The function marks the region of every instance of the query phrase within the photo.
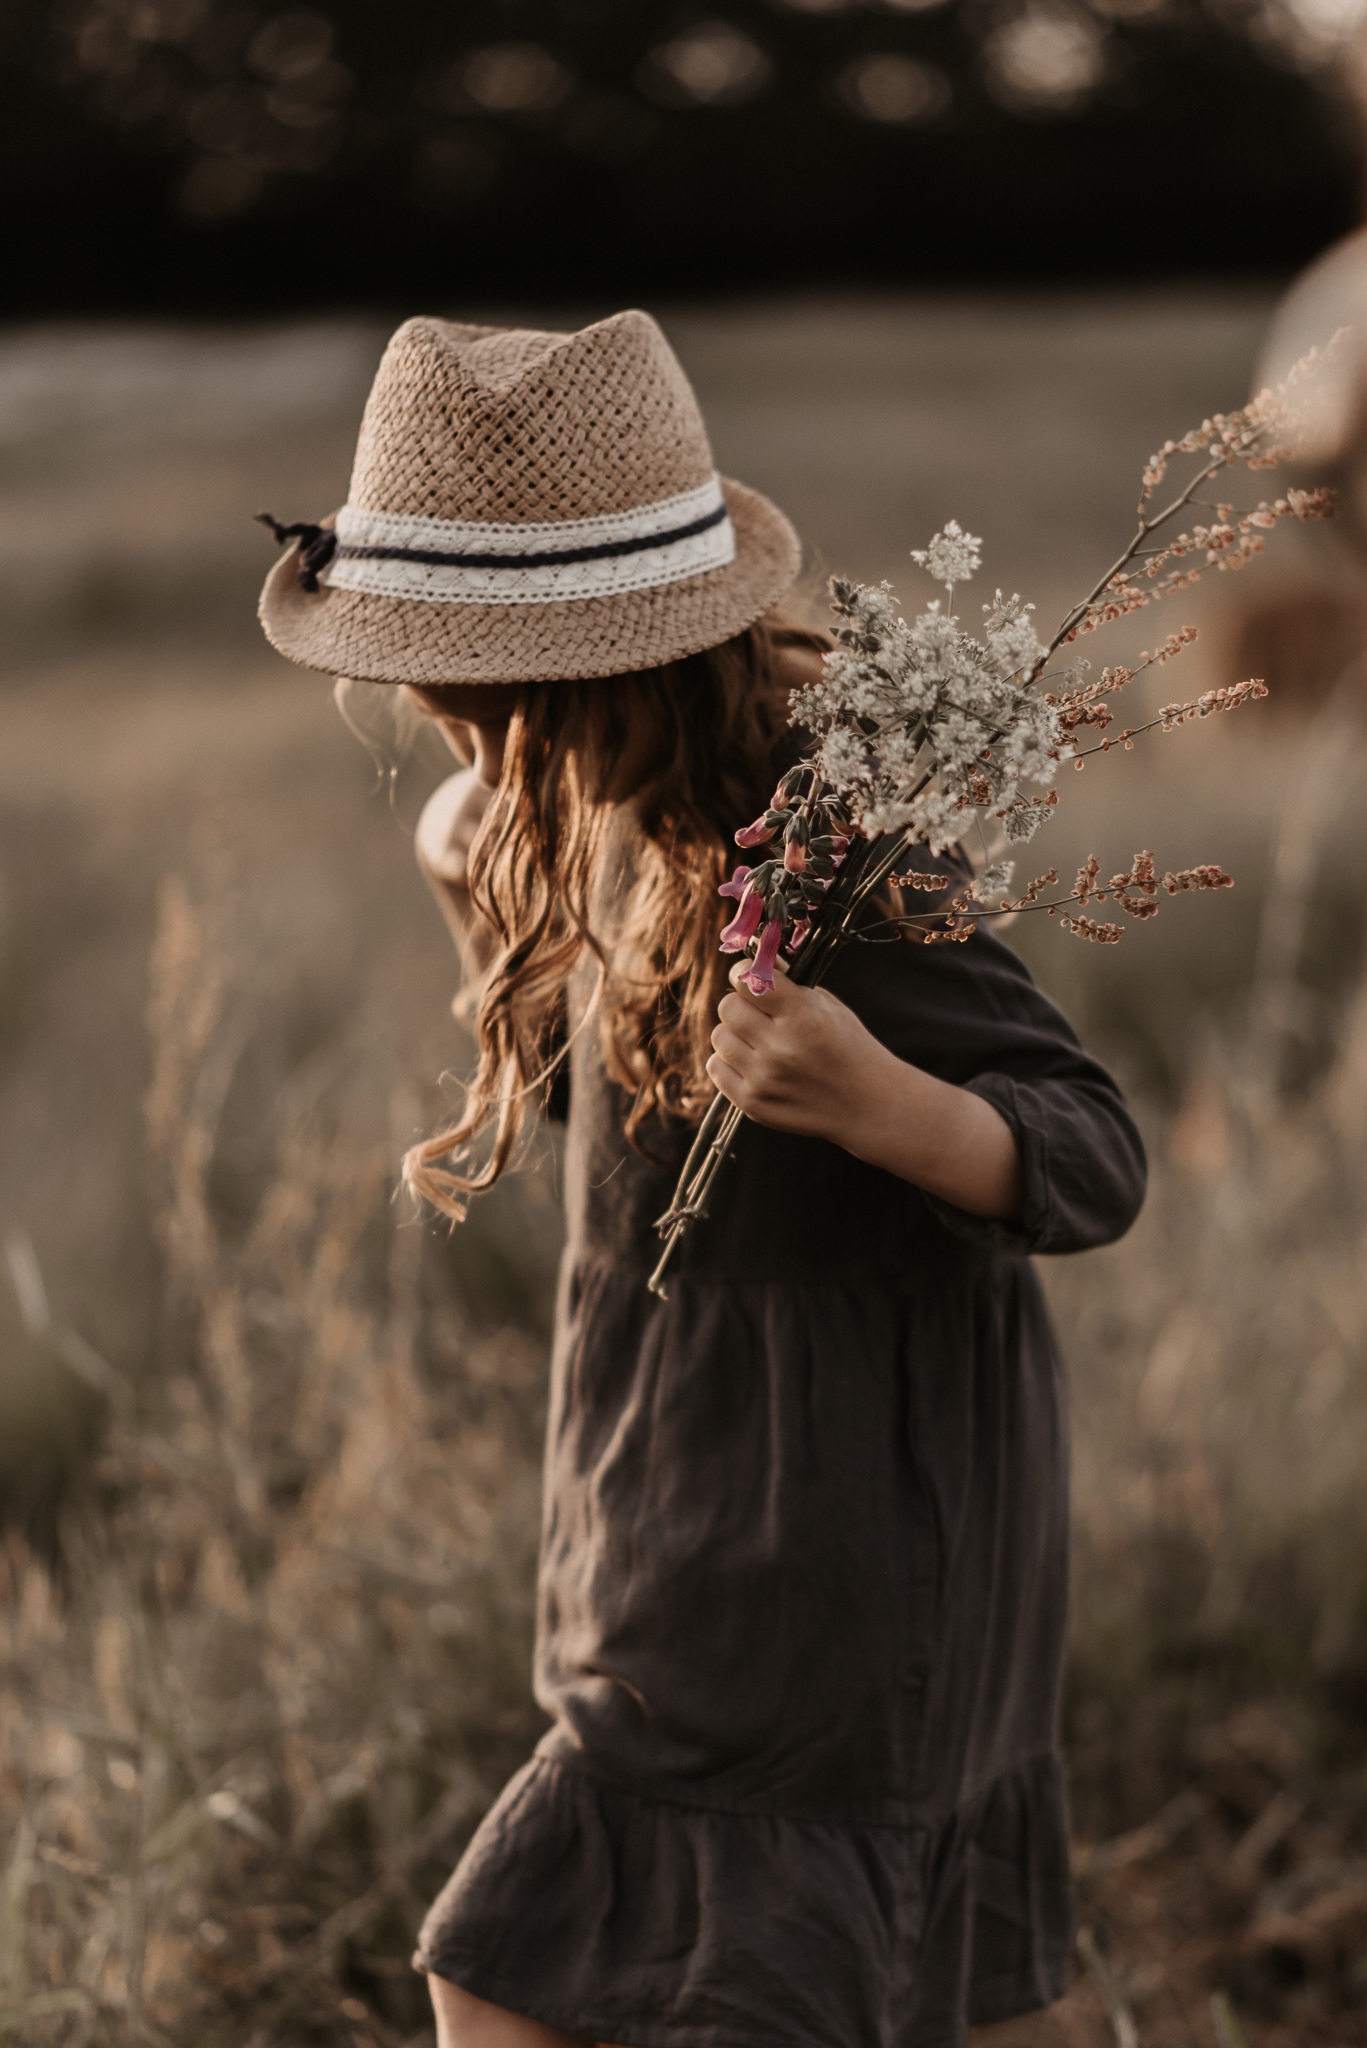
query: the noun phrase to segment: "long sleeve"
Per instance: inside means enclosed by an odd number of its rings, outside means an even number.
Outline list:
[[[1022,1162],[1023,1196],[1019,1218],[1009,1224],[971,1216],[942,1200],[925,1197],[934,1214],[955,1236],[1007,1254],[1072,1252],[1112,1241],[1128,1230],[1143,1203],[1147,1167],[1140,1134],[1113,1079],[1082,1047],[1070,1024],[1039,989],[1019,956],[981,928],[963,944],[851,944],[838,964],[830,985],[892,1052],[929,1072],[981,1095],[1001,1113],[1014,1133]]]

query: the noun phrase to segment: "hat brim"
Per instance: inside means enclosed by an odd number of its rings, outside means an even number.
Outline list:
[[[610,596],[517,605],[462,604],[375,595],[322,586],[311,594],[298,585],[296,545],[275,564],[260,595],[259,615],[268,639],[288,659],[325,673],[391,684],[498,683],[584,679],[656,667],[716,645],[753,624],[792,586],[800,567],[801,545],[789,520],[764,496],[732,480],[720,480],[737,538],[733,562],[674,583]]]

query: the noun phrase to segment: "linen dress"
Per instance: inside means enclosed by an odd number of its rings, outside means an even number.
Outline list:
[[[1066,1805],[1055,1732],[1068,1580],[1068,1432],[1060,1365],[1030,1254],[1073,1252],[1123,1234],[1143,1201],[1143,1146],[1115,1086],[1007,947],[981,929],[966,944],[849,945],[827,983],[895,1054],[994,1103],[1017,1136],[1025,1191],[1016,1223],[975,1219],[826,1142],[745,1124],[705,1219],[686,1237],[662,1302],[646,1289],[685,1140],[655,1132],[649,1161],[623,1139],[624,1101],[605,1075],[592,1026],[573,1042],[565,1172],[568,1224],[552,1364],[534,1690],[552,1726],[493,1808],[427,1918],[414,1962],[482,1998],[600,2042],[647,2048],[949,2048],[973,2025],[1043,2006],[1065,1990],[1071,1930]]]

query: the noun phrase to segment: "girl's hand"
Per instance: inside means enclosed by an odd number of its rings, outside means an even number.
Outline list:
[[[743,958],[731,969],[732,992],[721,1001],[707,1072],[714,1085],[756,1122],[805,1135],[820,1136],[845,1144],[868,1100],[877,1093],[891,1057],[850,1010],[826,990],[797,986],[781,971],[771,994],[758,998],[738,982],[751,963]]]
[[[420,866],[431,879],[462,888],[466,885],[469,852],[493,792],[481,778],[477,767],[469,767],[441,782],[422,809],[415,832],[415,846]]]
[[[743,959],[731,970],[732,992],[721,1001],[707,1072],[714,1085],[754,1121],[778,1129],[823,1138],[976,1215],[1005,1218],[1016,1214],[1020,1200],[1020,1164],[1014,1135],[994,1106],[895,1057],[830,991],[799,986],[781,973],[771,993],[758,998],[737,983],[750,964]]]

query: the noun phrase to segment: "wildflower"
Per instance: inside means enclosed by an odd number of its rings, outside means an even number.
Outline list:
[[[1119,942],[1123,928],[1084,913],[1111,900],[1130,917],[1149,920],[1167,895],[1230,887],[1231,877],[1214,865],[1160,873],[1147,850],[1105,884],[1096,856],[1085,862],[1067,896],[1044,900],[1059,877],[1051,867],[1011,902],[1012,864],[987,851],[985,826],[1006,843],[1028,841],[1060,799],[1050,785],[1063,763],[1131,747],[1140,734],[1208,717],[1267,694],[1259,678],[1212,690],[1113,735],[1113,697],[1142,671],[1172,661],[1196,635],[1185,625],[1130,665],[1109,667],[1092,683],[1086,661],[1065,656],[1059,688],[1044,690],[1055,656],[1086,635],[1193,584],[1206,570],[1236,570],[1263,548],[1265,535],[1284,520],[1328,517],[1335,508],[1332,492],[1287,486],[1284,496],[1247,507],[1196,490],[1224,470],[1270,468],[1286,460],[1297,422],[1287,393],[1318,364],[1313,350],[1281,386],[1162,445],[1144,468],[1135,534],[1124,552],[1042,645],[1028,603],[997,590],[975,635],[952,610],[954,587],[979,571],[982,542],[951,519],[912,560],[947,590],[908,621],[890,585],[830,580],[835,646],[823,657],[819,679],[789,694],[790,723],[810,735],[810,753],[780,777],[767,811],[734,835],[738,846],[774,850],[721,889],[739,905],[721,940],[726,952],[756,951],[736,980],[757,995],[771,990],[786,930],[792,955],[815,933],[794,974],[856,935],[848,912],[882,884],[940,895],[940,908],[878,921],[926,943],[965,943],[984,913],[1038,907],[1076,937],[1105,946]],[[971,826],[984,838],[987,866],[977,878],[892,873],[902,843],[937,853],[965,840]],[[702,1178],[679,1188],[666,1218],[671,1246],[707,1191]],[[1197,470],[1164,509],[1152,510],[1152,496],[1178,457],[1197,458]],[[1210,520],[1173,534],[1179,513],[1199,504]],[[1094,746],[1074,746],[1084,731],[1099,735]],[[714,1173],[726,1146],[708,1154]]]
[[[1033,879],[1009,907],[1016,909],[1026,908],[1037,903],[1044,889],[1057,884],[1059,880],[1057,869],[1053,867]]]
[[[1051,790],[1042,795],[1017,794],[995,812],[994,817],[1001,825],[1005,838],[1014,843],[1023,843],[1031,839],[1046,821],[1050,812],[1059,802],[1057,791]]]
[[[974,881],[969,893],[969,900],[979,904],[989,903],[995,898],[1004,898],[1010,886],[1014,871],[1014,862],[1002,861],[989,865]]]
[[[1225,888],[1234,886],[1234,878],[1216,865],[1204,864],[1191,869],[1164,873],[1161,886],[1171,895],[1182,892]]]
[[[722,932],[719,943],[723,953],[743,952],[757,929],[763,910],[764,899],[761,892],[750,885],[742,893],[736,915]]]
[[[951,878],[938,871],[928,871],[912,869],[900,875],[895,874],[889,878],[893,886],[901,891],[920,891],[930,893],[942,893],[951,886]]]
[[[1123,935],[1122,928],[1114,923],[1099,924],[1088,917],[1065,917],[1058,919],[1061,928],[1082,939],[1101,944],[1117,944]]]
[[[1094,894],[1105,893],[1099,892],[1097,886],[1100,869],[1099,859],[1093,853],[1079,870],[1072,892],[1073,896],[1080,905],[1085,905]]]
[[[911,551],[911,559],[924,569],[937,581],[948,586],[970,580],[981,563],[981,539],[964,531],[952,518],[940,532],[934,536],[926,549]]]
[[[774,984],[774,972],[783,930],[781,916],[772,916],[765,926],[752,966],[739,978],[741,982],[756,996],[771,992]]]
[[[1199,719],[1237,708],[1249,701],[1265,698],[1269,691],[1261,678],[1250,678],[1235,684],[1213,689],[1184,704],[1171,704],[1161,707],[1156,721],[1164,732],[1170,731],[1194,718]]]
[[[1130,871],[1112,876],[1109,887],[1112,898],[1128,915],[1143,920],[1154,916],[1159,908],[1156,898],[1159,885],[1153,854],[1146,850],[1135,855]],[[1106,892],[1097,890],[1098,897],[1103,898]]]
[[[1038,659],[1042,650],[1032,619],[1034,605],[1023,602],[1017,593],[1007,600],[999,589],[992,604],[984,606],[984,642],[1005,673],[1016,674],[1027,672]]]
[[[1332,487],[1321,487],[1311,490],[1289,487],[1286,494],[1286,502],[1290,511],[1301,521],[1333,517],[1337,509],[1337,497]]]

